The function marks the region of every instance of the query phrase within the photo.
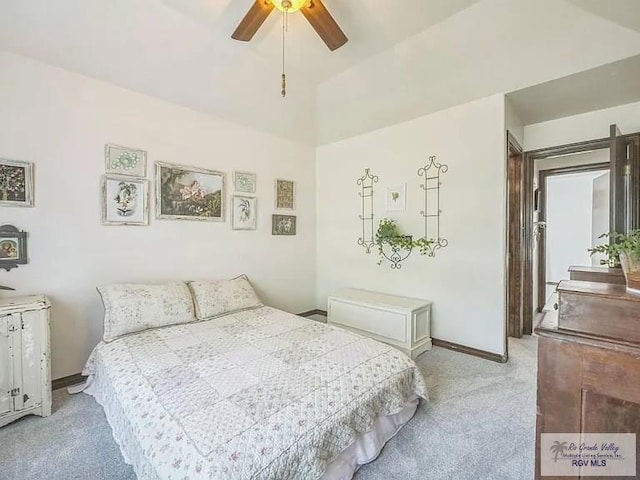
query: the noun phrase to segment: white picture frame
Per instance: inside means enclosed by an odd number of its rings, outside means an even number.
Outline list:
[[[296,190],[296,183],[295,181],[280,179],[275,179],[275,210],[295,210]]]
[[[258,198],[240,195],[233,195],[231,198],[231,217],[232,230],[257,230],[257,199]]]
[[[146,179],[135,177],[116,175],[103,175],[102,180],[102,225],[124,225],[145,226],[149,225],[149,194],[150,182]]]
[[[385,204],[385,211],[406,211],[406,183],[402,184],[392,185],[386,187]]]
[[[255,173],[246,172],[240,171],[233,171],[233,177],[234,191],[241,193],[248,193],[252,194],[256,192],[256,185],[257,177]]]
[[[0,206],[7,207],[33,207],[34,203],[34,175],[33,177],[34,164],[29,162],[4,159],[0,159],[0,193],[2,200],[0,200]]]
[[[143,150],[139,149],[122,146],[114,144],[105,144],[105,173],[112,174],[138,177],[145,178],[147,173],[147,152]]]

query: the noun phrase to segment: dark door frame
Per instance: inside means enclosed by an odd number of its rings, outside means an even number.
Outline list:
[[[533,302],[533,232],[534,228],[533,221],[534,204],[533,200],[534,194],[534,161],[538,159],[602,149],[610,147],[610,137],[568,144],[529,151],[523,153],[522,205],[522,214],[523,222],[521,231],[523,248],[521,257],[522,267],[522,314],[523,334],[528,335],[532,333],[534,313]],[[507,190],[513,180],[507,177]],[[507,278],[508,283],[512,280]]]
[[[506,294],[506,326],[505,349],[507,353],[508,346],[507,337],[513,337],[520,338],[523,334],[523,313],[522,309],[523,295],[522,257],[524,244],[521,233],[523,220],[522,215],[523,189],[522,191],[523,167],[523,149],[513,135],[507,130],[507,143],[506,147],[507,159],[507,178],[511,180],[507,186],[506,218],[507,222],[507,244],[506,267],[507,271]]]
[[[610,162],[603,162],[598,163],[539,170],[538,175],[538,222],[546,222],[547,214],[547,188],[546,181],[550,177],[569,174],[595,171],[602,170],[610,170]],[[537,310],[541,311],[546,301],[546,229],[544,229],[543,234],[539,235],[538,241],[537,270],[537,283],[538,287],[537,304]]]

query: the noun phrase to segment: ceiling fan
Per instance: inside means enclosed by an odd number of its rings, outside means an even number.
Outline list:
[[[349,40],[324,5],[321,0],[256,0],[232,35],[233,39],[241,41],[250,41],[271,12],[276,8],[285,14],[293,13],[299,10],[305,17],[330,50],[333,51],[345,44]]]

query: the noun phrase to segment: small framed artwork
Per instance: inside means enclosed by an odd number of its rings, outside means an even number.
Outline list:
[[[272,217],[272,235],[280,235],[291,236],[296,235],[296,216],[290,215],[281,215],[274,214]]]
[[[28,162],[0,159],[0,206],[8,206],[33,207],[33,164]]]
[[[155,181],[155,189],[156,219],[218,221],[225,221],[226,198],[225,185],[225,174],[222,172],[194,167],[156,162]]]
[[[275,196],[276,200],[275,204],[275,208],[278,209],[295,210],[295,181],[276,179],[275,184]]]
[[[256,174],[252,173],[235,171],[233,174],[234,190],[241,193],[255,193],[256,189]]]
[[[385,205],[386,211],[404,211],[406,208],[406,183],[398,185],[388,186],[386,190]]]
[[[102,197],[102,223],[105,225],[149,225],[149,180],[133,177],[110,175],[103,176]]]
[[[232,213],[232,230],[256,230],[257,226],[257,199],[254,197],[248,197],[235,195],[231,197]]]
[[[109,174],[116,174],[140,177],[146,177],[146,168],[147,156],[146,151],[112,144],[105,145],[105,172]]]
[[[0,227],[0,267],[8,271],[20,265],[28,264],[27,251],[27,233],[11,225],[4,225]]]

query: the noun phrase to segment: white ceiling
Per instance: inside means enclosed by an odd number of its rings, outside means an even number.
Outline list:
[[[482,0],[461,12],[333,77],[318,87],[318,144],[325,144],[486,96],[513,91],[609,63],[640,53],[640,33],[563,0]],[[640,1],[635,0],[635,10],[640,10]]]
[[[290,15],[286,44],[287,63],[289,68],[301,71],[315,84],[321,83],[376,53],[383,51],[479,1],[475,0],[377,0],[322,0],[325,5],[350,40],[347,44],[335,52],[330,52],[303,16],[299,13]],[[229,37],[255,0],[221,0],[214,2],[210,0],[161,0],[168,6],[208,26],[219,42],[227,42]],[[252,41],[241,47],[271,61],[276,65],[281,65],[282,49],[282,15],[274,10],[260,29]]]
[[[513,92],[507,94],[524,125],[533,124],[611,107],[640,101],[640,54],[625,59]]]
[[[626,27],[640,32],[640,10],[639,6],[640,2],[636,0],[568,0],[573,4],[588,11]]]
[[[287,44],[288,97],[280,99],[281,18],[274,11],[251,43],[234,42],[229,37],[254,0],[0,0],[0,47],[36,59],[261,130],[313,144],[330,142],[488,95],[512,91],[640,54],[640,0],[403,0],[323,0],[350,40],[343,48],[331,53],[300,14],[291,15]]]

